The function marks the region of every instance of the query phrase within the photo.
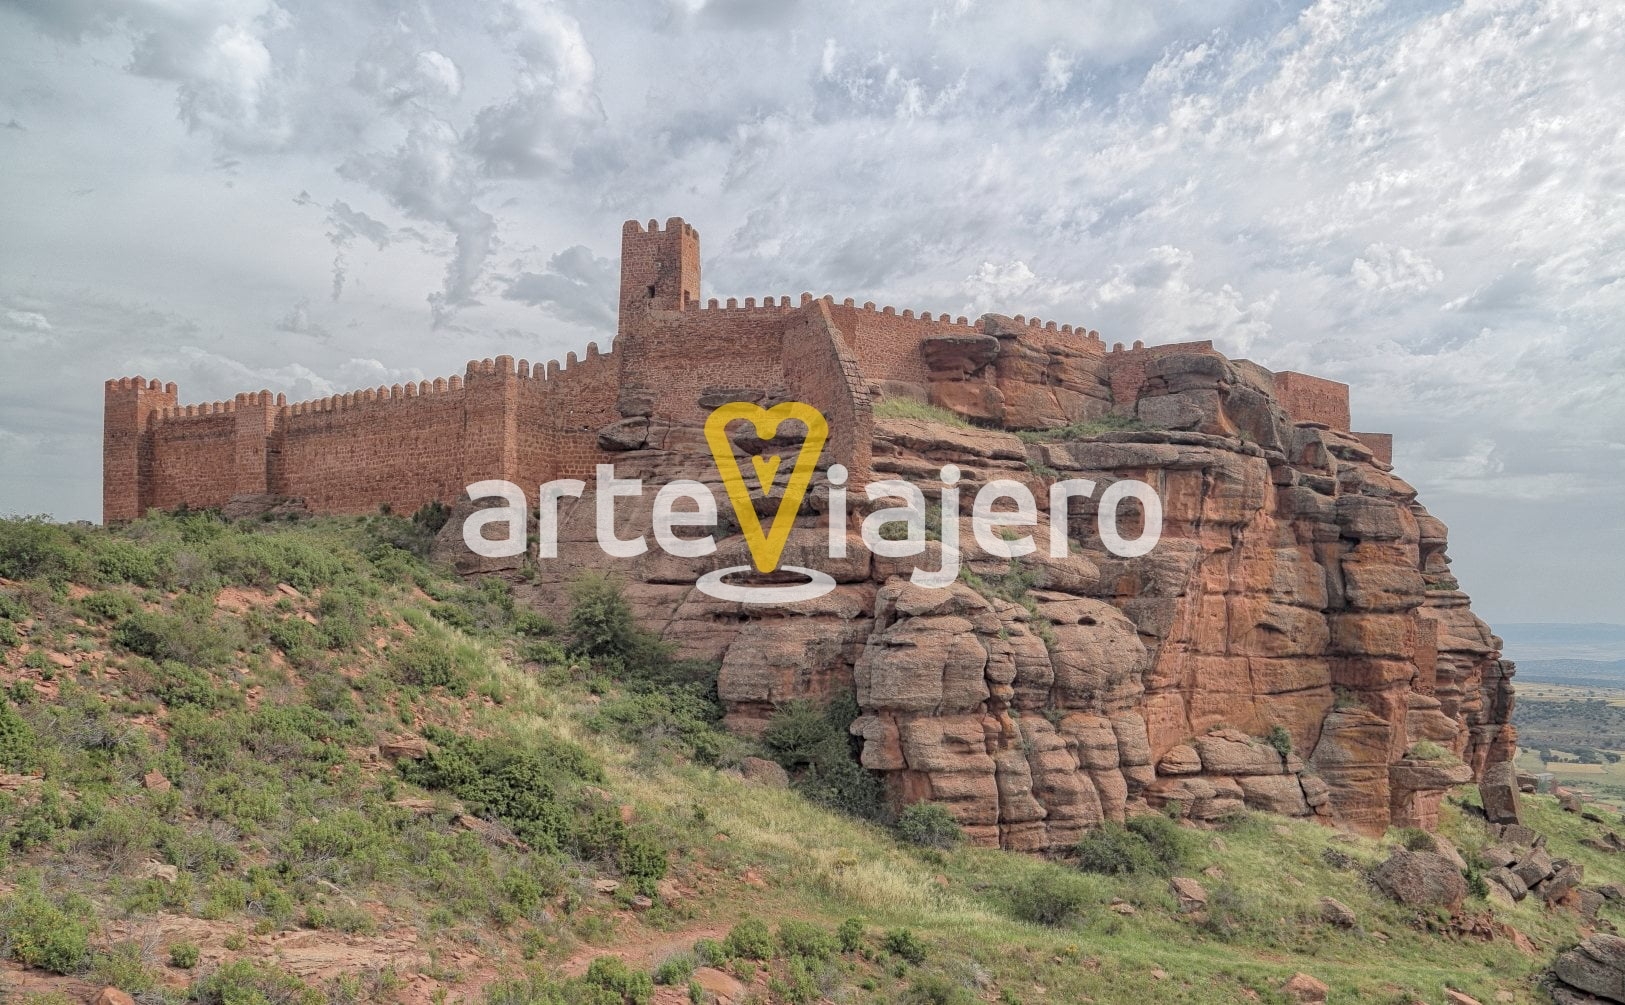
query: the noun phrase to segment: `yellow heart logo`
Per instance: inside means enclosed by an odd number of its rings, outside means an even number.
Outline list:
[[[785,402],[767,410],[750,402],[731,402],[715,409],[706,420],[705,436],[757,570],[764,573],[775,570],[829,433],[826,420],[815,407],[801,402]],[[802,422],[808,430],[800,449],[768,531],[764,533],[748,487],[726,431],[729,423],[741,419],[751,421],[757,436],[765,441],[773,437],[782,423],[791,419]],[[753,466],[765,497],[771,497],[781,458],[775,455],[770,458],[752,456]]]

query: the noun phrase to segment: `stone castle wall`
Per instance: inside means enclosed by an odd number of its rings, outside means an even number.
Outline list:
[[[498,477],[531,487],[558,477],[591,477],[594,465],[610,459],[599,443],[599,429],[632,415],[689,425],[703,420],[704,403],[739,388],[777,387],[818,405],[832,421],[829,458],[867,471],[869,391],[915,393],[956,408],[967,393],[993,404],[987,419],[1001,425],[1055,425],[1111,409],[1131,414],[1139,397],[1163,393],[1147,364],[1170,353],[1212,352],[1211,343],[1107,349],[1096,331],[1023,317],[971,319],[802,295],[701,301],[699,236],[692,226],[676,219],[623,226],[620,322],[612,354],[589,344],[584,357],[536,365],[506,357],[470,362],[462,376],[363,390],[293,405],[267,391],[240,394],[230,401],[180,406],[175,385],[136,377],[107,381],[104,426],[104,520],[130,520],[151,508],[218,507],[241,495],[300,497],[313,513],[369,512],[383,506],[407,513],[430,501],[456,502],[470,482]],[[1275,391],[1291,416],[1348,431],[1348,386],[1297,374],[1278,374]],[[1015,350],[1000,355],[999,372],[965,372],[953,383],[942,383],[923,347],[942,340],[991,341],[995,335]],[[1080,372],[1101,405],[1096,411],[1073,390]],[[1384,434],[1360,434],[1385,461],[1392,450]]]

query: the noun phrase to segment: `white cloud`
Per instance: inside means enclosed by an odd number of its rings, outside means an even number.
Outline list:
[[[93,447],[95,403],[66,393],[186,345],[242,365],[196,364],[198,391],[280,372],[276,352],[300,354],[291,386],[379,381],[350,357],[403,365],[462,356],[563,354],[608,325],[620,220],[681,214],[704,233],[705,276],[716,295],[830,293],[920,309],[997,310],[1090,325],[1111,341],[1213,338],[1225,352],[1351,382],[1358,425],[1394,429],[1411,479],[1476,515],[1491,512],[1500,481],[1542,479],[1594,500],[1625,492],[1625,348],[1617,333],[1625,302],[1625,75],[1625,7],[1588,0],[1453,0],[1419,7],[1378,0],[1226,0],[1198,5],[941,2],[908,8],[807,1],[681,0],[633,6],[561,0],[424,0],[389,14],[312,0],[17,0],[0,10],[0,123],[9,181],[0,199],[12,240],[0,249],[0,289],[45,288],[42,303],[0,303],[0,337],[33,360],[38,338],[72,350],[62,383],[29,391],[66,403]],[[328,343],[276,328],[277,320],[327,329]],[[127,319],[88,290],[116,290]],[[217,215],[179,227],[196,203]],[[49,331],[16,321],[14,312],[40,314]]]

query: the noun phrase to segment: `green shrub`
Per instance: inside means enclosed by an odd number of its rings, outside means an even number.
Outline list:
[[[1292,754],[1293,747],[1292,738],[1290,732],[1280,725],[1273,725],[1269,731],[1267,741],[1284,759]]]
[[[1185,864],[1189,854],[1190,842],[1186,831],[1170,818],[1159,814],[1146,814],[1130,818],[1125,825],[1128,830],[1142,839],[1149,848],[1160,872],[1166,874],[1171,873]]]
[[[203,607],[192,607],[176,614],[137,611],[120,621],[110,637],[113,643],[130,652],[157,662],[174,661],[195,667],[213,667],[228,663],[234,655],[236,647],[232,641],[212,619],[212,612]]]
[[[866,928],[862,920],[854,917],[849,917],[842,922],[838,928],[836,934],[842,953],[855,953],[862,947],[866,933]]]
[[[601,573],[589,572],[574,581],[570,586],[571,609],[566,628],[571,652],[594,660],[614,662],[624,665],[635,665],[648,662],[658,647],[652,637],[636,626],[630,606],[626,601],[618,584]]]
[[[324,591],[318,603],[318,633],[327,648],[337,650],[353,648],[363,638],[368,622],[366,602],[355,590],[343,587],[335,587]]]
[[[1159,862],[1151,847],[1141,835],[1115,822],[1107,821],[1096,829],[1085,833],[1076,846],[1077,866],[1083,871],[1107,875],[1121,875],[1156,872],[1159,868]]]
[[[915,978],[899,1001],[903,1005],[974,1005],[980,1000],[965,987],[940,974],[922,974]]]
[[[20,622],[28,620],[31,615],[30,607],[17,595],[8,591],[0,590],[0,622]]]
[[[841,946],[835,936],[814,923],[787,919],[779,925],[777,939],[778,947],[786,957],[801,957],[818,961],[826,960],[835,955]]]
[[[728,956],[752,960],[763,961],[771,959],[774,955],[775,943],[773,936],[766,923],[756,918],[746,918],[732,928],[723,944]]]
[[[592,817],[580,814],[568,796],[582,782],[602,782],[602,769],[580,746],[541,733],[529,738],[523,746],[511,741],[465,737],[444,729],[431,729],[427,735],[436,745],[423,759],[402,761],[397,768],[406,780],[428,788],[445,789],[464,801],[473,813],[499,819],[530,844],[545,850],[587,849],[588,857],[619,845],[628,831],[615,818],[611,839],[598,845],[591,832]]]
[[[703,965],[715,968],[723,967],[728,961],[729,955],[727,947],[723,942],[709,939],[701,939],[694,944],[693,951],[699,962]]]
[[[592,960],[584,979],[587,985],[615,992],[626,1005],[647,1005],[653,995],[653,981],[648,974],[630,969],[624,961],[617,957],[602,956]]]
[[[7,620],[0,620],[0,648],[13,648],[20,644],[21,639],[16,625]]]
[[[666,848],[650,835],[629,835],[621,840],[618,852],[618,865],[623,875],[632,880],[639,889],[646,893],[652,892],[656,883],[665,877],[669,867]]]
[[[24,773],[34,770],[39,764],[39,749],[37,736],[27,720],[23,718],[15,704],[10,699],[0,699],[0,769],[15,772]]]
[[[107,534],[97,534],[88,539],[93,576],[99,582],[109,584],[131,584],[143,587],[156,587],[168,579],[167,561],[156,552],[128,539]]]
[[[924,943],[909,928],[900,928],[888,931],[884,936],[883,945],[886,951],[898,956],[912,964],[918,965],[926,959],[927,949]]]
[[[804,700],[791,701],[778,709],[761,738],[771,757],[793,774],[795,788],[810,800],[864,819],[879,819],[884,813],[883,793],[878,779],[857,762],[859,740],[849,735],[847,727],[859,714],[853,694],[846,693],[822,709]]]
[[[663,961],[657,968],[654,975],[655,984],[670,986],[686,985],[692,977],[696,967],[695,955],[688,953],[681,953]]]
[[[103,951],[93,952],[91,956],[90,973],[96,983],[117,988],[135,994],[149,993],[157,989],[160,983],[158,975],[146,964],[142,945],[132,942],[124,942]]]
[[[54,582],[90,579],[90,565],[68,529],[51,523],[44,517],[0,519],[0,577],[15,580],[41,579]]]
[[[665,691],[640,691],[608,698],[602,702],[586,724],[595,731],[610,733],[650,754],[663,754],[675,748],[706,764],[716,764],[730,744],[730,738],[717,727],[721,710],[717,703],[684,689]]]
[[[539,972],[533,972],[528,977],[499,981],[487,986],[485,997],[487,1005],[626,1005],[627,999],[617,991],[588,983],[583,980],[556,981]]]
[[[223,687],[211,673],[174,660],[166,660],[156,668],[152,689],[155,696],[171,707],[189,704],[211,709],[227,707],[241,703],[237,692]]]
[[[420,635],[391,651],[389,662],[391,675],[399,682],[408,686],[441,687],[458,694],[466,693],[472,681],[476,667],[472,653],[449,642]]]
[[[906,807],[900,815],[896,826],[900,837],[906,842],[919,846],[944,850],[957,846],[964,839],[963,831],[949,810],[939,803],[919,802]]]
[[[0,946],[5,946],[11,959],[26,966],[61,974],[73,974],[84,968],[90,960],[89,939],[95,927],[86,903],[55,903],[34,887],[25,887],[0,900]]]
[[[133,596],[122,591],[109,590],[89,594],[79,601],[81,608],[94,617],[106,621],[115,621],[133,614],[139,609],[139,605]]]
[[[188,998],[197,1005],[325,1005],[325,996],[296,977],[272,965],[246,960],[236,960],[222,965],[213,971],[193,981],[187,992]]]
[[[1082,914],[1090,898],[1090,890],[1080,877],[1056,872],[1033,876],[1011,892],[1012,913],[1020,920],[1048,926],[1062,926],[1074,920]]]

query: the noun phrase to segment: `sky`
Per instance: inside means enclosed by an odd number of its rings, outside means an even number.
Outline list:
[[[1395,432],[1397,469],[1451,528],[1454,569],[1487,620],[1625,623],[1625,4],[1604,0],[1475,0],[1471,2],[940,0],[895,5],[864,0],[424,0],[399,4],[312,0],[0,0],[0,512],[99,520],[102,381],[134,373],[178,383],[183,404],[267,387],[294,400],[460,371],[470,357],[556,358],[613,335],[621,221],[682,216],[701,232],[706,297],[829,294],[930,311],[1022,313],[1098,329],[1107,341],[1212,339],[1225,354],[1349,382],[1357,429]]]

